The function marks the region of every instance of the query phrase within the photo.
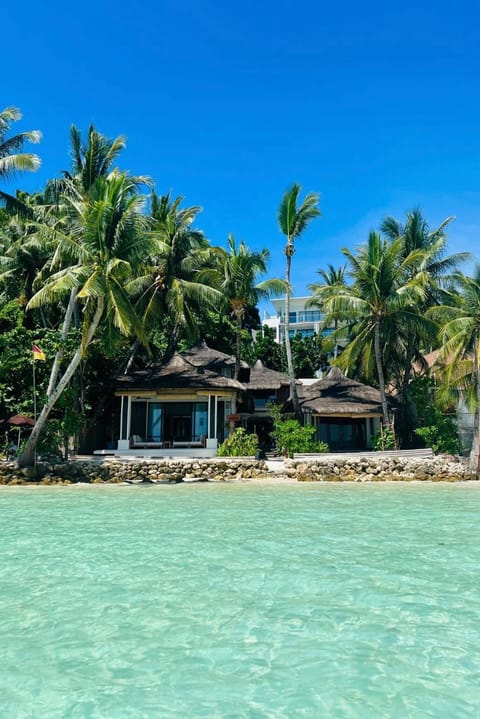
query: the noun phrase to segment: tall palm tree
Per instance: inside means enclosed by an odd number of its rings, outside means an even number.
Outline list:
[[[307,288],[314,294],[306,303],[306,307],[317,307],[324,313],[325,296],[334,294],[337,288],[341,288],[345,285],[346,279],[346,265],[336,268],[329,264],[327,270],[319,269],[316,273],[322,278],[323,282],[311,283]],[[335,339],[334,348],[334,352],[333,359],[337,360],[339,345]],[[334,337],[336,337],[336,332],[338,328],[338,317],[333,318],[334,328]]]
[[[380,391],[384,426],[390,424],[386,394],[385,359],[387,344],[393,345],[397,340],[397,329],[399,325],[421,328],[426,321],[417,311],[417,305],[424,300],[428,278],[422,269],[418,269],[412,277],[407,277],[407,270],[413,266],[419,267],[422,251],[417,249],[405,256],[401,237],[389,243],[377,233],[371,232],[366,245],[359,248],[355,254],[345,248],[341,250],[350,264],[349,273],[353,281],[352,285],[347,285],[326,296],[325,303],[327,317],[336,317],[345,324],[336,331],[350,340],[337,362],[346,368],[360,357],[367,373],[373,360]]]
[[[101,321],[105,319],[112,322],[122,334],[142,336],[142,325],[125,287],[142,265],[143,259],[150,250],[151,241],[145,237],[146,219],[143,213],[144,200],[137,193],[137,182],[123,173],[113,172],[106,177],[98,177],[90,188],[87,199],[74,194],[64,194],[63,199],[68,218],[67,231],[61,225],[60,229],[52,228],[57,237],[57,246],[51,265],[56,270],[29,302],[29,309],[56,302],[65,297],[69,298],[61,333],[64,340],[67,336],[75,308],[79,309],[83,318],[81,341],[60,377],[63,354],[61,348],[53,362],[46,400],[23,453],[19,457],[20,466],[32,465],[39,436],[51,411],[69,382],[94,338]]]
[[[228,251],[221,248],[214,248],[215,264],[213,268],[200,271],[199,276],[219,290],[222,302],[228,309],[235,322],[235,360],[234,379],[239,380],[241,361],[241,336],[244,318],[248,307],[255,307],[261,299],[265,299],[285,292],[286,287],[284,281],[279,279],[270,279],[259,282],[259,275],[266,274],[269,257],[269,251],[265,248],[260,251],[251,251],[243,240],[237,247],[234,237],[231,233],[228,238]],[[232,401],[232,414],[236,415],[236,396]],[[235,427],[232,421],[230,431]]]
[[[17,172],[24,171],[36,171],[42,162],[37,154],[21,152],[28,142],[35,144],[41,141],[42,134],[39,130],[21,132],[9,137],[7,135],[13,123],[21,119],[22,115],[19,109],[15,107],[8,107],[0,112],[0,180],[9,178]],[[17,198],[3,191],[0,191],[0,200],[9,208],[16,210],[21,206]]]
[[[98,177],[106,177],[111,170],[114,162],[120,153],[126,146],[126,140],[124,136],[118,136],[112,140],[97,131],[92,124],[88,129],[86,142],[82,142],[81,131],[73,124],[70,131],[72,169],[64,173],[67,178],[75,181],[77,187],[81,188],[82,194],[87,194]]]
[[[21,152],[25,144],[29,142],[35,144],[41,141],[42,134],[38,131],[28,131],[17,134],[7,138],[6,135],[14,122],[21,119],[22,115],[19,109],[14,107],[8,107],[0,112],[0,178],[6,178],[18,171],[36,171],[40,165],[40,158],[35,154]]]
[[[193,224],[200,209],[194,206],[185,208],[180,207],[184,197],[172,198],[170,194],[159,196],[153,191],[150,201],[149,236],[153,244],[154,252],[146,259],[144,273],[132,283],[131,288],[138,298],[136,307],[143,318],[144,331],[147,337],[151,330],[159,326],[159,318],[168,323],[169,338],[165,356],[170,356],[175,350],[181,333],[189,340],[194,341],[198,339],[198,312],[220,301],[220,293],[200,277],[197,273],[203,262],[207,261],[210,248],[209,242],[201,231],[194,228]]]
[[[259,301],[285,292],[286,286],[284,281],[276,278],[258,282],[259,276],[266,273],[270,254],[266,247],[260,251],[251,251],[243,240],[237,247],[234,235],[230,234],[228,238],[228,251],[221,248],[215,248],[216,264],[215,269],[202,271],[201,276],[209,279],[220,292],[224,302],[235,322],[236,330],[235,373],[233,378],[238,379],[240,367],[241,333],[247,307],[255,307]]]
[[[443,376],[447,385],[461,392],[474,416],[474,433],[469,465],[480,476],[480,267],[478,267],[473,277],[467,277],[458,272],[453,276],[459,293],[450,293],[450,304],[431,308],[429,312],[430,316],[440,323],[440,339],[442,343],[439,359],[443,364]]]
[[[419,260],[424,263],[423,268],[428,277],[424,302],[417,308],[420,313],[425,314],[428,308],[443,302],[443,291],[450,280],[451,274],[460,263],[468,257],[468,253],[458,253],[448,256],[446,254],[447,233],[445,228],[453,221],[454,217],[447,217],[438,227],[431,229],[421,210],[417,208],[408,212],[404,223],[389,216],[382,223],[381,230],[391,242],[398,238],[403,238],[403,258],[417,249],[428,253]],[[396,362],[399,405],[397,413],[397,430],[401,444],[409,441],[412,430],[411,415],[409,408],[409,389],[414,363],[422,365],[423,359],[422,349],[435,341],[435,327],[425,325],[426,335],[419,337],[417,331],[407,326],[398,328],[403,337],[403,354],[399,354]],[[412,265],[407,271],[408,276],[412,278],[419,267]]]
[[[53,244],[52,239],[46,241],[44,237],[40,237],[36,229],[34,221],[39,219],[45,200],[44,195],[40,193],[30,194],[17,191],[16,199],[22,206],[23,212],[15,214],[10,212],[6,215],[8,219],[3,232],[3,245],[0,249],[0,284],[4,285],[21,306],[25,306],[34,294],[34,284],[40,280],[42,270],[51,255]]]
[[[291,287],[290,275],[292,258],[295,251],[295,242],[303,233],[312,220],[321,215],[318,205],[320,195],[312,192],[307,194],[302,203],[298,207],[299,197],[301,190],[301,186],[295,183],[283,194],[278,213],[278,220],[281,231],[286,238],[285,252],[286,260],[286,268],[285,279],[286,283],[285,302],[285,316],[284,320],[285,330],[285,346],[287,359],[288,373],[290,381],[290,390],[295,414],[299,422],[303,422],[296,386],[290,339],[290,324],[289,320]]]

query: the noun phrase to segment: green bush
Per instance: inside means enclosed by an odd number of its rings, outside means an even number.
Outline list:
[[[275,441],[277,451],[281,454],[285,455],[289,457],[293,457],[295,452],[307,452],[324,453],[330,451],[327,444],[315,440],[316,429],[313,425],[301,426],[297,420],[293,419],[280,420],[276,418],[274,428],[271,434]]]
[[[462,452],[462,446],[458,436],[456,421],[454,416],[456,403],[451,401],[450,397],[444,398],[441,402],[434,380],[428,377],[418,377],[410,384],[410,390],[415,402],[418,417],[417,422],[420,426],[415,430],[415,434],[423,440],[426,446],[431,447],[435,453],[455,454]]]
[[[415,434],[423,439],[427,447],[431,447],[435,454],[442,453],[453,455],[462,452],[462,446],[458,438],[455,422],[449,417],[444,417],[438,416],[435,425],[421,427],[415,430]]]
[[[395,436],[392,427],[381,427],[379,433],[374,436],[373,441],[373,446],[374,450],[378,451],[382,451],[387,450],[396,449]]]
[[[257,434],[248,434],[244,428],[237,428],[219,447],[217,451],[217,456],[225,457],[228,456],[234,457],[243,456],[254,456],[258,449],[259,440]]]

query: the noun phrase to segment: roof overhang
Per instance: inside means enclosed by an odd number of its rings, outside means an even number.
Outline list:
[[[350,419],[359,418],[378,418],[382,417],[382,413],[375,412],[363,413],[334,412],[330,413],[320,413],[313,410],[310,415],[317,417],[330,418],[352,418]]]

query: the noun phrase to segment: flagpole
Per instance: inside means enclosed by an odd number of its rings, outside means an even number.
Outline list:
[[[33,397],[34,415],[35,425],[36,427],[37,417],[36,392],[36,387],[35,364],[36,360],[45,361],[46,357],[43,351],[35,343],[32,348],[33,376]],[[33,457],[34,465],[34,469],[36,469],[37,456],[36,447],[36,442],[34,445]]]

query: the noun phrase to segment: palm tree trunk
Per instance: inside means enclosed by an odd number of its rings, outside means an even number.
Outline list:
[[[380,323],[378,320],[375,324],[374,333],[374,347],[377,371],[381,400],[383,419],[383,423],[386,428],[389,424],[388,405],[386,400],[385,383],[380,342]]]
[[[334,361],[336,361],[338,357],[338,350],[339,348],[337,339],[335,339],[334,350]],[[336,318],[334,321],[334,334],[335,336],[338,329],[338,321]]]
[[[104,297],[98,299],[98,305],[86,335],[85,344],[78,347],[63,375],[59,381],[49,394],[25,447],[18,459],[18,467],[34,466],[35,462],[35,454],[39,438],[50,413],[64,390],[72,378],[82,359],[85,349],[90,343],[100,322],[104,309]]]
[[[235,360],[234,379],[238,381],[240,373],[241,351],[241,338],[242,320],[241,313],[237,312],[234,312],[236,321],[236,347]],[[232,397],[231,406],[231,414],[236,416],[237,410],[237,405],[238,397],[236,392]],[[229,422],[229,435],[231,436],[235,429],[235,420],[231,419]]]
[[[285,297],[285,315],[284,319],[285,333],[284,339],[287,361],[288,374],[290,382],[290,393],[293,405],[295,416],[299,423],[303,425],[303,418],[298,397],[293,364],[290,339],[289,331],[290,331],[289,315],[290,309],[290,282],[291,260],[293,253],[293,245],[289,240],[285,248],[286,260],[286,273],[285,277],[287,287]]]
[[[123,374],[127,374],[132,369],[135,358],[137,353],[140,346],[140,341],[136,338],[132,346],[123,371]]]
[[[474,429],[472,447],[470,454],[469,460],[471,468],[476,474],[478,479],[480,476],[480,359],[479,342],[477,341],[474,352],[475,375],[476,385],[476,404],[474,422]]]
[[[62,345],[66,338],[71,324],[73,312],[75,306],[78,289],[74,287],[71,292],[62,327],[61,334]],[[63,346],[61,346],[55,356],[50,375],[49,383],[47,391],[47,397],[51,395],[56,385],[60,368],[61,362],[63,358]]]
[[[409,422],[408,407],[408,390],[410,382],[412,363],[414,352],[414,343],[410,332],[409,334],[406,351],[406,355],[400,387],[399,396],[399,416],[395,418],[399,420],[396,424],[399,443],[399,448],[403,447],[407,444],[411,442],[411,436],[412,426]]]

